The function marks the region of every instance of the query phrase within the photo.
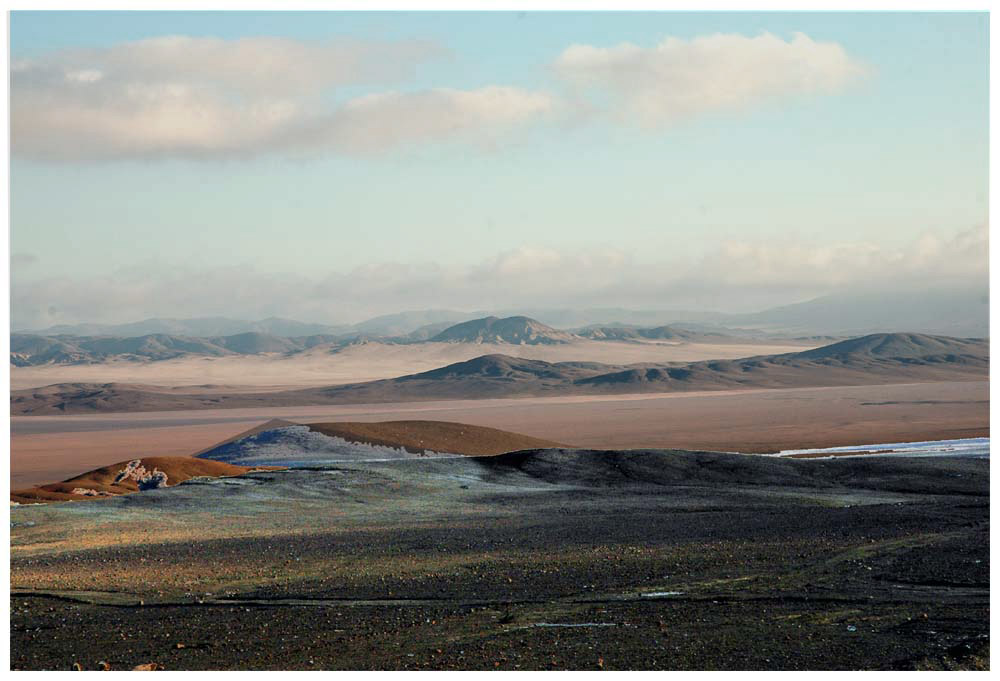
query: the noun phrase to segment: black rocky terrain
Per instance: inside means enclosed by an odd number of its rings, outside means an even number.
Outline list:
[[[174,669],[987,669],[989,654],[989,463],[982,459],[871,458],[807,461],[702,452],[535,450],[482,458],[400,461],[248,474],[237,478],[203,480],[105,501],[12,509],[11,667],[16,669],[129,668],[151,662]]]

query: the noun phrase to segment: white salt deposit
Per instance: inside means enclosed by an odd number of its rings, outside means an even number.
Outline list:
[[[877,444],[814,449],[785,450],[772,455],[781,457],[799,454],[827,455],[842,458],[846,456],[895,456],[918,457],[936,457],[945,456],[975,458],[989,458],[990,439],[986,437],[948,440]]]

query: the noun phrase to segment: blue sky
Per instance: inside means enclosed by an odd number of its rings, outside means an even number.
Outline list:
[[[11,243],[15,325],[208,314],[224,308],[217,292],[192,288],[179,297],[174,273],[231,286],[243,292],[235,317],[275,312],[339,322],[408,307],[486,307],[469,298],[471,289],[501,305],[615,303],[627,307],[746,308],[797,301],[849,283],[843,261],[887,270],[903,286],[930,258],[952,259],[974,233],[984,240],[988,211],[988,18],[981,13],[293,13],[13,12],[10,31],[12,62],[30,65],[14,84]],[[115,118],[136,102],[113,98],[154,76],[161,84],[201,78],[168,71],[184,51],[169,52],[150,74],[118,57],[124,44],[171,35],[220,39],[222,59],[240,38],[279,37],[291,44],[372,43],[377,64],[399,61],[390,77],[324,80],[319,88],[274,95],[280,84],[266,83],[233,104],[228,78],[253,78],[227,69],[189,101],[222,91],[220,120],[237,122],[230,141],[172,145],[186,131],[164,133],[160,119]],[[493,86],[512,90],[501,114],[476,99],[401,99],[398,106],[366,108],[360,117],[344,119],[342,107],[389,93],[476,93]],[[251,106],[298,106],[302,101],[319,113],[287,128],[258,128]],[[728,36],[722,66],[698,72],[688,47],[713,33]],[[83,101],[50,75],[93,72],[110,88]],[[600,53],[600,64],[558,61],[573,44],[607,50],[627,42],[637,49]],[[749,41],[765,31],[780,39],[775,59],[752,73],[759,50]],[[423,44],[416,59],[383,54],[386,45]],[[796,32],[841,52],[791,48]],[[308,305],[279,298],[297,287],[316,291]],[[435,122],[439,105],[463,132],[455,136]],[[677,56],[664,56],[653,49],[669,36],[680,40]],[[560,292],[546,284],[568,268],[579,271]],[[747,96],[734,104],[715,94],[747,86]],[[652,101],[656,114],[642,119],[632,107]],[[115,67],[129,69],[125,86],[112,83]],[[399,133],[398,145],[361,141]],[[985,261],[957,268],[984,277]],[[141,296],[134,293],[137,272],[146,273]],[[317,120],[336,127],[312,137]],[[925,274],[951,280],[957,272],[934,270]],[[87,305],[87,295],[113,304]]]

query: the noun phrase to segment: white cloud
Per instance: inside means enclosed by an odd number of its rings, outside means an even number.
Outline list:
[[[838,43],[818,42],[799,32],[789,42],[767,32],[755,37],[732,34],[716,34],[685,40],[670,36],[653,48],[644,48],[628,43],[608,48],[585,45],[574,45],[566,49],[555,62],[556,72],[585,93],[599,92],[611,100],[604,104],[624,118],[650,128],[668,125],[705,113],[743,108],[763,100],[794,95],[836,93],[866,73],[866,67],[849,56]]]
[[[409,77],[420,64],[445,53],[441,47],[421,41],[386,42],[347,40],[308,42],[262,37],[233,40],[168,35],[95,49],[64,50],[14,62],[11,71],[11,139],[15,155],[53,160],[144,159],[166,157],[207,159],[275,154],[300,155],[380,153],[400,146],[455,139],[489,146],[520,124],[606,109],[619,119],[654,128],[715,111],[738,109],[768,99],[792,95],[839,92],[867,70],[835,43],[818,42],[800,33],[787,41],[767,33],[754,37],[718,34],[686,40],[670,37],[651,49],[628,44],[607,48],[574,44],[556,59],[556,72],[569,87],[563,95],[494,85],[473,89],[430,88],[417,91],[382,91],[342,100],[343,87],[380,86]]]
[[[347,102],[342,108],[304,128],[299,132],[307,139],[321,138],[328,147],[353,153],[378,152],[417,141],[435,141],[458,137],[491,141],[514,126],[551,113],[556,109],[556,100],[548,94],[507,87],[491,86],[473,90],[436,89],[410,93],[392,92],[363,96]]]
[[[420,63],[443,53],[439,47],[421,42],[374,43],[351,41],[308,43],[272,38],[226,40],[174,36],[127,43],[101,49],[62,51],[41,58],[16,61],[12,69],[11,123],[13,152],[22,156],[59,160],[174,157],[211,158],[277,153],[372,153],[397,146],[455,137],[490,140],[513,126],[553,110],[554,100],[550,95],[494,85],[472,90],[433,89],[415,92],[385,92],[336,103],[337,88],[356,84],[373,85],[404,78]]]
[[[409,76],[419,64],[446,53],[443,48],[425,41],[362,41],[350,39],[310,42],[268,37],[255,37],[232,40],[174,35],[151,38],[99,48],[54,51],[37,58],[16,60],[11,68],[17,78],[24,77],[35,83],[68,79],[80,82],[113,81],[118,85],[150,83],[204,86],[249,96],[307,94],[337,86],[397,81]]]

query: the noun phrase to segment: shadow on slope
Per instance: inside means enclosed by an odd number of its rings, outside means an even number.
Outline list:
[[[273,421],[197,454],[201,458],[243,465],[278,465],[292,467],[329,465],[357,461],[404,459],[442,454],[449,455],[494,455],[526,448],[542,448],[563,446],[558,443],[502,430],[451,422],[414,420],[385,422],[341,422],[306,425],[285,423],[275,427]]]

